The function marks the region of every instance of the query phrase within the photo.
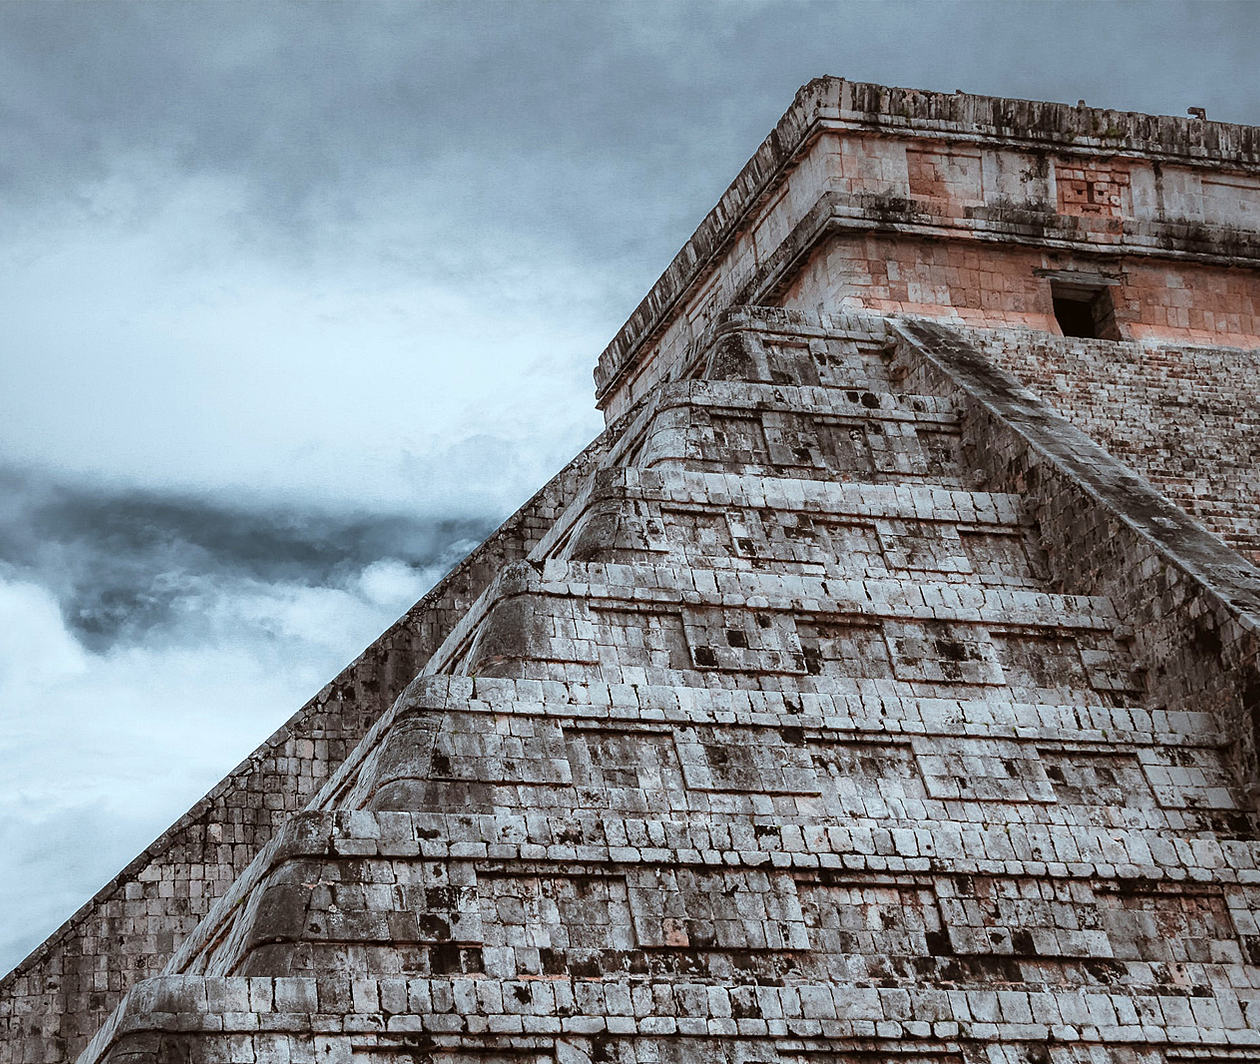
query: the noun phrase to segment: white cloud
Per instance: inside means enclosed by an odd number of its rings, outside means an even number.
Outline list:
[[[440,566],[417,568],[395,558],[385,558],[372,563],[363,569],[358,578],[358,589],[371,604],[388,609],[404,609],[420,598],[428,588],[432,586],[442,574]],[[476,545],[468,540],[452,549],[452,553],[471,551]]]
[[[22,701],[35,701],[44,684],[64,682],[81,676],[87,668],[87,655],[64,626],[57,601],[47,589],[35,583],[18,581],[0,582],[0,630],[5,636],[0,642],[0,697],[16,707]]]
[[[168,488],[241,492],[360,505],[452,505],[468,487],[443,476],[445,454],[471,437],[497,437],[506,453],[544,458],[493,463],[497,478],[475,480],[480,501],[501,508],[518,501],[600,429],[588,373],[612,326],[597,287],[570,264],[534,257],[517,243],[482,274],[446,282],[385,264],[348,239],[339,261],[291,264],[211,235],[232,211],[231,191],[218,189],[204,198],[179,196],[134,228],[108,219],[90,231],[44,228],[0,260],[6,356],[0,363],[0,447],[15,460]],[[394,226],[424,241],[423,224],[396,214]],[[205,242],[196,252],[180,247],[182,232]],[[316,258],[332,252],[322,243],[312,251]]]
[[[416,568],[396,559],[380,559],[349,575],[337,586],[272,583],[213,574],[185,576],[177,614],[144,645],[117,645],[99,655],[83,650],[61,618],[56,601],[46,589],[28,581],[0,580],[0,850],[0,909],[11,932],[0,936],[0,972],[11,967],[269,734],[440,577],[444,565]]]

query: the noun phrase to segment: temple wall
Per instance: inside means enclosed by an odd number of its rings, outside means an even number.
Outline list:
[[[1125,262],[1112,289],[1116,322],[1129,343],[1061,336],[1055,318],[1048,272],[1088,271],[1097,265],[1085,257],[1028,248],[872,236],[832,239],[813,254],[783,299],[784,308],[941,318],[978,327],[986,356],[1019,379],[1108,451],[1150,480],[1163,493],[1252,560],[1260,560],[1260,411],[1256,403],[1256,381],[1260,379],[1260,274],[1197,263]]]
[[[380,720],[309,811],[292,818],[177,953],[163,976],[137,986],[92,1042],[82,1064],[390,1060],[403,1056],[553,1064],[912,1059],[944,1064],[1229,1061],[1251,1059],[1260,1040],[1254,798],[1260,574],[987,360],[973,332],[927,320],[843,319],[752,307],[728,318],[698,377],[660,388],[529,561],[506,567],[429,666]]]
[[[1120,260],[1039,248],[873,234],[836,236],[815,250],[778,302],[785,308],[828,312],[862,311],[942,318],[982,327],[1010,325],[1061,336],[1052,301],[1052,277],[1075,273],[1105,278],[1121,337],[1158,343],[1205,344],[1247,348],[1260,347],[1260,276],[1256,272],[1202,263],[1132,259]]]

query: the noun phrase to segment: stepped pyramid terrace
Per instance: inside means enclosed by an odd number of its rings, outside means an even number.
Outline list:
[[[0,984],[4,1064],[700,1064],[1224,1064],[1260,1060],[1260,569],[1260,130],[1246,126],[821,79],[809,83],[598,360],[594,382],[608,428],[493,535]]]

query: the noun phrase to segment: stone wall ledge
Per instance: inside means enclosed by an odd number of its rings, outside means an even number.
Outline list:
[[[835,870],[884,874],[1021,877],[1256,887],[1260,882],[1260,842],[1252,840],[1189,839],[1141,829],[992,825],[946,822],[918,828],[885,828],[875,823],[847,825],[823,822],[758,826],[601,815],[341,811],[308,811],[292,818],[174,955],[166,973],[205,973],[216,949],[248,911],[247,901],[287,862],[305,859],[555,863],[566,868],[652,865],[804,872]],[[1061,854],[1054,846],[1059,836],[1065,848]]]
[[[1015,587],[933,584],[916,575],[888,579],[840,578],[734,570],[689,569],[681,573],[676,566],[570,562],[553,559],[541,564],[518,562],[505,567],[434,654],[424,671],[429,674],[456,670],[474,639],[490,640],[502,633],[505,657],[531,659],[544,648],[532,642],[518,615],[505,620],[503,633],[493,632],[493,611],[517,598],[575,598],[601,606],[614,605],[636,610],[651,606],[741,609],[824,616],[843,616],[913,621],[934,621],[1112,632],[1120,622],[1106,596],[1058,595]]]
[[[530,1035],[568,1064],[591,1059],[580,1049],[584,1035],[642,1038],[740,1038],[781,1041],[783,1049],[906,1048],[906,1042],[924,1051],[945,1040],[955,1051],[960,1043],[1015,1042],[1177,1047],[1250,1047],[1260,1045],[1260,991],[1217,987],[1211,994],[1065,990],[1001,991],[965,985],[949,990],[884,988],[863,984],[720,985],[698,981],[658,982],[583,981],[563,978],[497,981],[460,976],[445,979],[338,975],[326,978],[161,976],[143,981],[79,1058],[79,1064],[104,1064],[148,1034],[199,1036],[308,1035],[324,1061],[349,1061],[352,1046],[406,1049],[389,1035],[428,1034],[437,1045],[459,1046],[465,1037],[484,1050],[487,1040],[501,1035],[517,1050]],[[674,1005],[673,1014],[659,1010],[662,1002]],[[485,993],[492,981],[498,994]]]
[[[722,472],[624,468],[598,473],[592,499],[630,498],[693,505],[704,509],[740,506],[845,516],[932,521],[956,521],[981,525],[1014,526],[1026,524],[1019,495],[934,486],[911,490],[902,485],[851,481],[801,480]],[[925,496],[935,510],[925,514],[921,504]]]
[[[632,724],[776,729],[790,726],[804,733],[805,742],[853,741],[886,742],[915,737],[1001,738],[1033,743],[1085,743],[1107,748],[1185,746],[1214,747],[1226,743],[1226,736],[1210,727],[1210,717],[1203,720],[1201,730],[1142,731],[1120,724],[1120,718],[1135,711],[1115,706],[1018,702],[997,703],[1030,721],[1022,725],[993,723],[993,699],[898,698],[884,693],[863,712],[854,706],[844,713],[843,696],[825,710],[816,703],[831,701],[824,696],[799,695],[794,697],[815,703],[806,707],[795,704],[778,713],[731,707],[725,698],[731,689],[691,688],[686,690],[686,702],[643,707],[618,706],[603,702],[493,702],[472,700],[438,707],[409,705],[396,707],[384,721],[382,731],[408,720],[446,711],[497,716],[544,717],[621,726]]]
[[[874,696],[799,694],[724,689],[599,683],[569,685],[556,681],[438,675],[418,676],[373,728],[310,805],[313,810],[332,811],[353,787],[365,761],[395,726],[419,717],[450,712],[568,719],[619,726],[724,726],[775,729],[790,725],[808,740],[884,741],[922,737],[1006,738],[1024,742],[1096,744],[1103,749],[1173,746],[1221,747],[1227,740],[1210,713],[1172,712],[1100,704],[1015,702],[1008,705],[1019,724],[997,724],[990,699],[913,697],[902,699],[883,691]]]

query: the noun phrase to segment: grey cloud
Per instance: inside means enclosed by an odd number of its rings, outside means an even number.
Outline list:
[[[133,180],[160,182],[194,173],[243,179],[251,192],[248,220],[304,232],[340,219],[352,224],[382,186],[413,199],[417,213],[440,212],[466,223],[488,213],[491,225],[547,229],[558,237],[576,228],[602,252],[623,226],[602,224],[607,195],[647,183],[663,193],[689,178],[669,161],[670,129],[679,132],[685,119],[674,105],[683,75],[672,55],[649,48],[653,25],[676,21],[666,6],[646,4],[621,10],[600,5],[300,5],[80,8],[8,6],[0,15],[7,24],[1,62],[9,188],[42,198],[58,186],[71,195],[122,170]]]
[[[244,584],[265,588],[276,584],[340,588],[352,583],[369,565],[386,559],[417,572],[441,574],[493,529],[498,516],[342,512],[304,507],[230,504],[221,500],[138,489],[106,489],[46,481],[32,472],[0,468],[0,488],[8,503],[0,513],[0,563],[12,578],[32,580],[54,592],[69,630],[91,651],[102,652],[117,644],[169,640],[193,642],[199,627],[187,608],[205,598],[209,584],[223,595]]]
[[[1253,119],[1258,75],[1245,50],[1260,26],[1254,5],[650,3],[629,4],[523,3],[519,4],[7,5],[0,9],[0,122],[9,148],[1,172],[11,193],[45,200],[54,188],[71,198],[113,175],[150,184],[155,195],[182,176],[211,174],[241,181],[249,192],[239,227],[304,243],[330,227],[352,229],[386,192],[444,239],[519,232],[539,233],[594,261],[613,256],[624,268],[656,269],[755,145],[799,84],[820,72],[938,88],[1068,99],[1181,113],[1192,102],[1227,120]]]
[[[491,530],[502,515],[492,511],[373,512],[58,480],[41,471],[0,466],[0,783],[0,910],[8,914],[0,940],[0,970],[7,970],[272,730]]]

